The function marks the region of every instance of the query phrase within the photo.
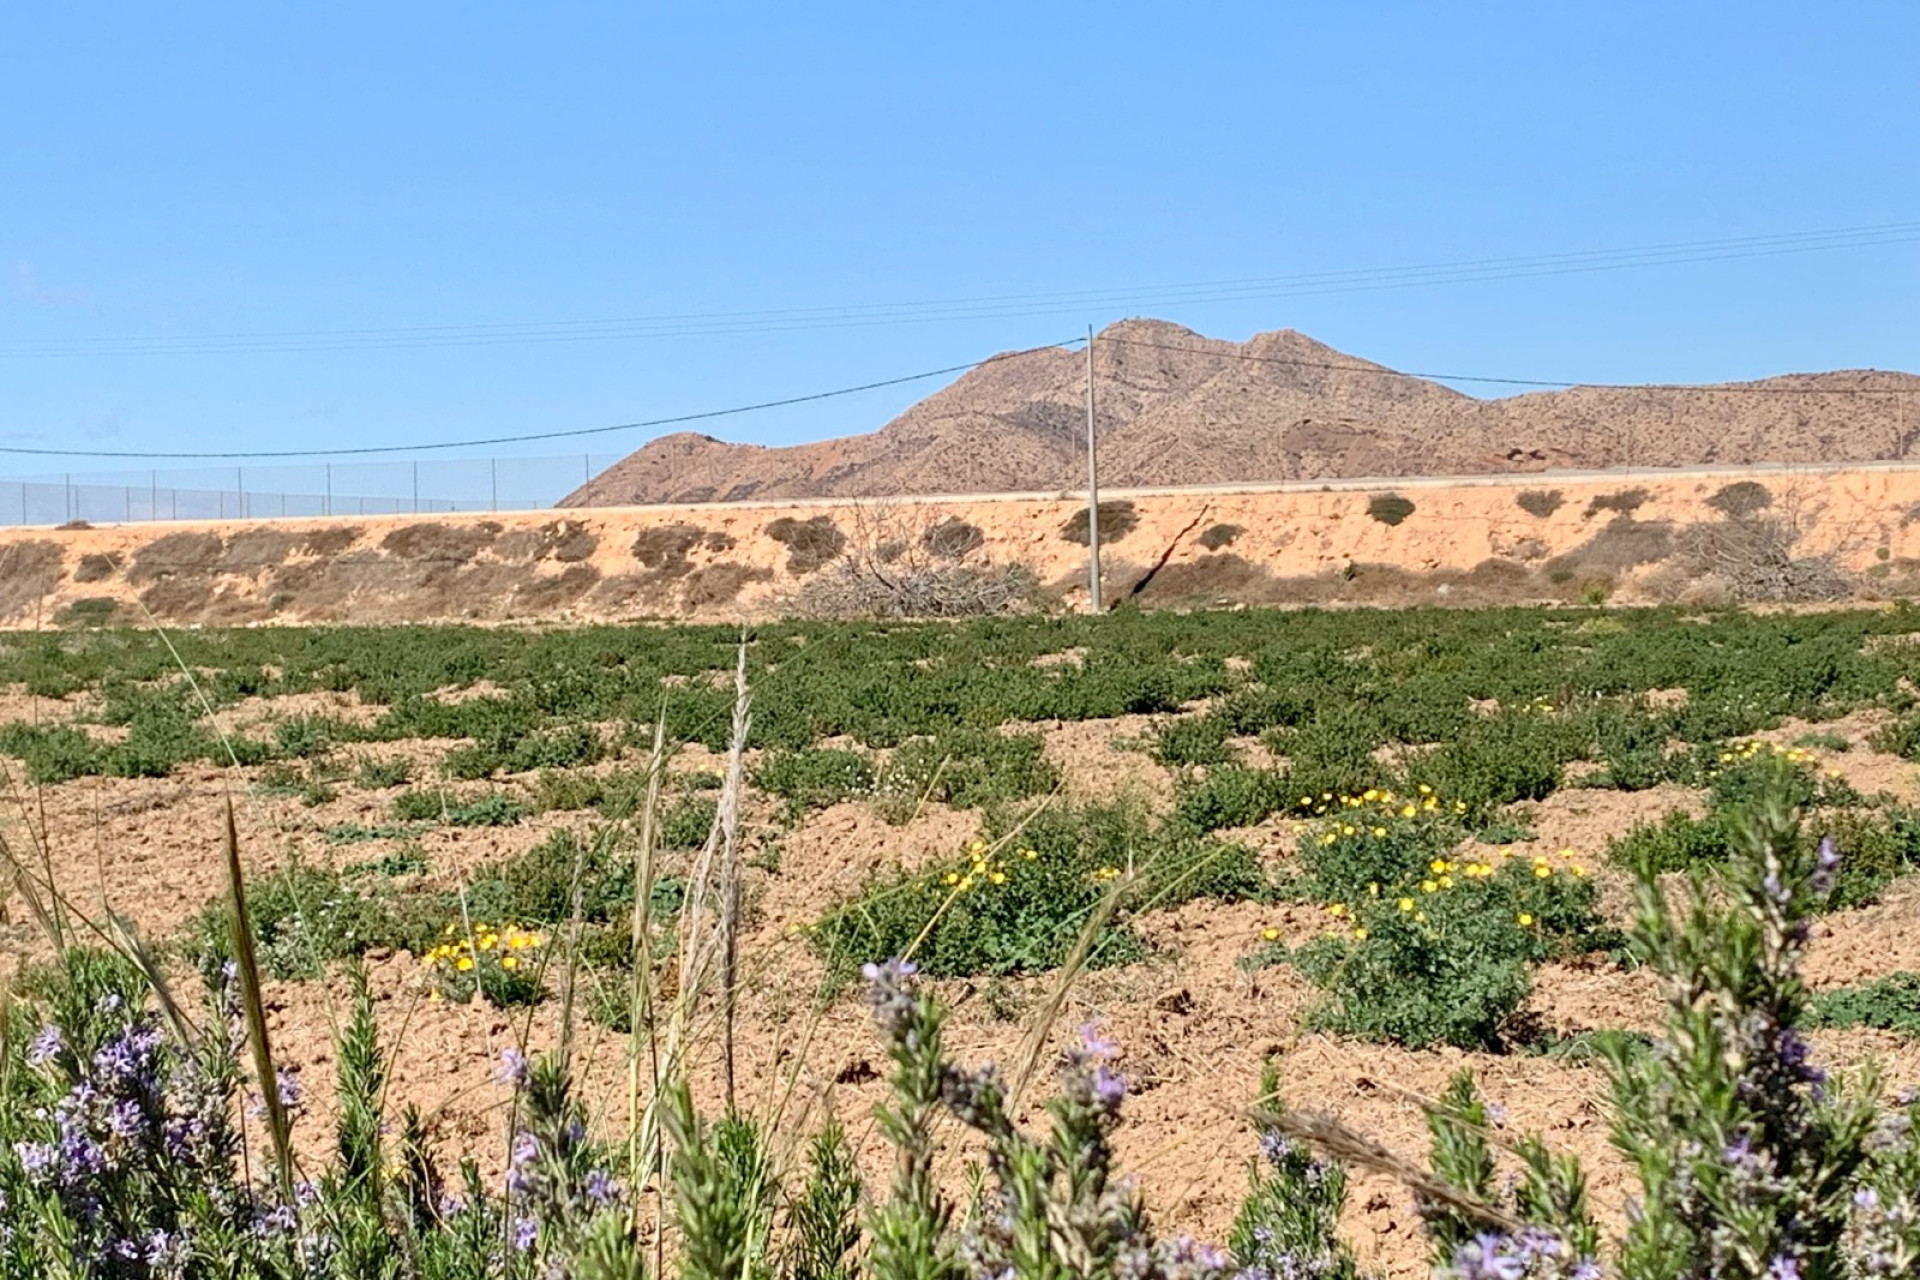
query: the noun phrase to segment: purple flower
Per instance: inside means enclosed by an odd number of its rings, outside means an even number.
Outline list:
[[[1524,1280],[1526,1264],[1508,1252],[1509,1241],[1504,1236],[1493,1233],[1485,1233],[1460,1248],[1453,1259],[1453,1269],[1461,1280]]]
[[[584,1191],[589,1200],[599,1205],[605,1206],[615,1203],[618,1198],[618,1189],[611,1176],[606,1170],[597,1168],[589,1171],[584,1181]]]
[[[1868,1211],[1878,1208],[1880,1203],[1877,1191],[1871,1187],[1863,1187],[1854,1193],[1853,1202],[1856,1207],[1864,1211]]]
[[[298,1067],[284,1066],[277,1069],[276,1074],[277,1091],[281,1106],[288,1111],[297,1110],[302,1104],[302,1088]]]
[[[522,1218],[514,1219],[512,1230],[513,1247],[520,1252],[525,1252],[533,1248],[538,1232],[538,1225],[532,1218]]]
[[[530,1081],[531,1071],[529,1062],[525,1055],[517,1049],[510,1047],[503,1052],[499,1077],[501,1082],[517,1088],[525,1087]]]
[[[891,1038],[903,1037],[910,1033],[916,1002],[911,980],[918,970],[912,962],[902,959],[880,964],[863,964],[862,973],[868,984],[865,1001],[884,1033]]]
[[[51,1144],[23,1141],[14,1144],[15,1153],[30,1181],[37,1181],[54,1169],[58,1161],[58,1152]]]
[[[1090,1056],[1110,1061],[1119,1054],[1119,1046],[1114,1042],[1100,1036],[1097,1024],[1088,1023],[1079,1029],[1079,1035],[1084,1052]]]
[[[26,1052],[26,1059],[29,1064],[37,1067],[45,1065],[58,1055],[65,1046],[65,1039],[60,1026],[49,1024],[41,1029],[30,1042]]]
[[[1294,1144],[1282,1134],[1276,1131],[1269,1130],[1260,1135],[1261,1152],[1268,1162],[1278,1169],[1295,1150]]]
[[[1815,870],[1810,881],[1814,893],[1823,895],[1831,892],[1836,882],[1838,870],[1842,860],[1831,835],[1822,838],[1819,846]]]
[[[1799,1262],[1784,1255],[1779,1255],[1774,1258],[1766,1274],[1766,1280],[1801,1280],[1801,1268]]]
[[[1092,1084],[1094,1099],[1107,1110],[1116,1110],[1124,1100],[1126,1093],[1126,1085],[1123,1078],[1102,1064],[1093,1071]]]

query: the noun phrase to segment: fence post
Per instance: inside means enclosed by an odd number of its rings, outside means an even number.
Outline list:
[[[70,522],[75,518],[74,513],[76,504],[76,500],[71,473],[66,473],[65,480],[65,522]]]
[[[241,467],[236,467],[236,514],[242,519],[246,518],[247,512],[243,471]]]
[[[420,509],[419,504],[419,467],[418,460],[414,459],[411,464],[412,480],[412,507],[413,513],[418,514]]]
[[[328,462],[325,466],[325,497],[323,507],[323,515],[332,515],[332,499],[331,466]]]
[[[157,470],[150,470],[150,490],[149,519],[154,522],[159,520],[157,496]]]
[[[131,523],[131,485],[123,486],[123,523]]]
[[[498,512],[497,458],[491,458],[490,463],[490,484],[491,490],[490,511]]]

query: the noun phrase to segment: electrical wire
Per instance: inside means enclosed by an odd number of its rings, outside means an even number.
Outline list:
[[[23,339],[0,345],[0,360],[118,355],[262,354],[530,344],[701,336],[1034,317],[1143,306],[1189,306],[1636,269],[1920,242],[1920,222],[1909,221],[1845,228],[1669,243],[1628,248],[1195,282],[1181,284],[828,307],[546,321],[221,334]]]
[[[1082,337],[1058,343],[997,354],[986,359],[848,387],[716,410],[613,425],[454,441],[368,447],[302,450],[206,451],[109,451],[0,446],[0,454],[112,459],[170,460],[241,460],[389,455],[584,437],[692,423],[830,399],[977,369],[1007,359],[1086,342]]]

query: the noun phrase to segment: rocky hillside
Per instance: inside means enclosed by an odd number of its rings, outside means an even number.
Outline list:
[[[1094,344],[1103,483],[1139,487],[1424,475],[1475,475],[1548,470],[1904,459],[1920,454],[1920,376],[1871,370],[1791,375],[1750,383],[1689,387],[1580,388],[1484,400],[1350,356],[1290,330],[1261,334],[1243,344],[1207,338],[1169,322],[1136,319],[1108,327]],[[722,501],[1069,490],[1083,485],[1085,364],[1080,352],[1052,349],[990,360],[874,432],[785,449],[736,445],[689,433],[663,436],[617,464],[563,500],[570,507]]]

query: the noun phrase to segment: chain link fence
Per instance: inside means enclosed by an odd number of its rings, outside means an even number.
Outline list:
[[[0,526],[137,523],[141,522],[534,510],[549,508],[625,454],[467,458],[47,474],[0,480]]]

